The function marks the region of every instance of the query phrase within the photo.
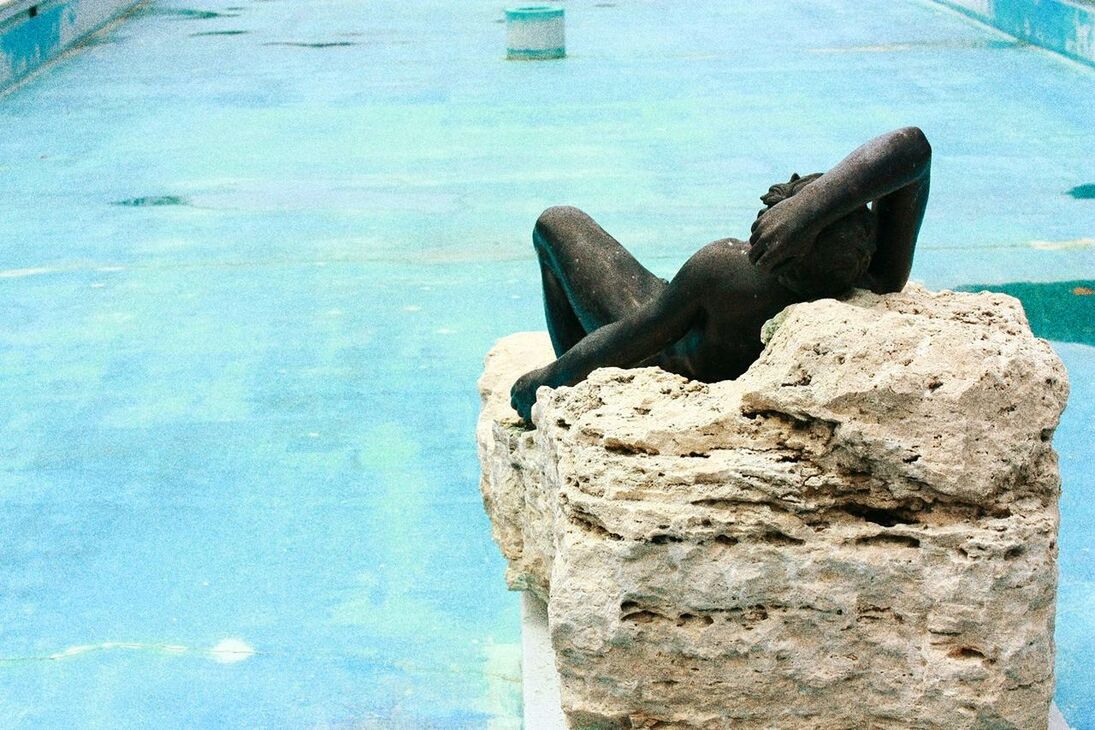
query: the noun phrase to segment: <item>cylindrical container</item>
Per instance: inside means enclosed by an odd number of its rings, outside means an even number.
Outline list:
[[[558,6],[541,5],[510,8],[505,11],[507,30],[507,59],[526,60],[555,59],[565,57],[564,9]]]

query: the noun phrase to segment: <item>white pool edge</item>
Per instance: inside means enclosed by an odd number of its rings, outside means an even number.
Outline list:
[[[567,728],[561,706],[560,683],[550,642],[548,627],[547,605],[532,593],[522,592],[522,683],[524,727],[530,730],[562,730]]]

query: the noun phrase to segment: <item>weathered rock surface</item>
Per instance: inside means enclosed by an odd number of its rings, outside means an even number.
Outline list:
[[[1068,394],[1066,373],[1048,345],[1032,336],[1018,301],[1001,294],[931,293],[915,287],[884,297],[862,292],[845,302],[827,300],[791,307],[766,326],[767,347],[759,361],[737,381],[703,385],[654,369],[600,369],[574,388],[542,389],[533,412],[536,430],[524,429],[508,406],[508,387],[521,373],[553,358],[546,334],[526,333],[503,339],[490,354],[480,386],[484,404],[478,432],[483,494],[496,539],[509,563],[507,584],[545,597],[567,715],[573,726],[686,728],[1045,728],[1052,691],[1059,478],[1051,437]]]

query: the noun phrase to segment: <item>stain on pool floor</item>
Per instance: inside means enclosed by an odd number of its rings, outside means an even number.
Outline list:
[[[934,145],[933,190],[913,276],[935,288],[1033,282],[1048,308],[1039,316],[1070,370],[1074,393],[1058,434],[1063,488],[1057,702],[1074,728],[1095,728],[1095,522],[1091,460],[1095,367],[1089,338],[1058,334],[1060,318],[1086,316],[1091,300],[1065,289],[1089,285],[1095,262],[1095,206],[1061,193],[1090,181],[1092,72],[921,3],[567,3],[568,59],[550,63],[507,63],[500,5],[486,2],[255,2],[232,4],[153,2],[107,36],[0,99],[0,161],[6,203],[0,261],[0,613],[0,719],[14,728],[259,727],[507,728],[520,725],[519,613],[480,504],[473,432],[478,405],[474,384],[488,345],[506,333],[543,326],[530,226],[545,206],[565,202],[585,208],[663,277],[710,239],[745,235],[768,186],[794,171],[824,170],[869,136],[907,123],[922,126]],[[356,42],[317,50],[278,43],[326,44]]]
[[[1086,200],[1091,199],[1095,199],[1095,183],[1085,183],[1087,184],[1078,185],[1070,189],[1067,194],[1076,199]]]
[[[163,196],[144,196],[117,201],[112,202],[113,205],[132,207],[171,206],[189,205],[188,200],[180,196],[168,195]]]

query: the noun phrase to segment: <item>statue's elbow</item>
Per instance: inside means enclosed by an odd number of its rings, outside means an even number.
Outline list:
[[[930,162],[932,151],[931,146],[925,134],[919,127],[914,126],[911,126],[900,129],[896,133],[900,142],[901,146],[912,158],[925,165]]]

